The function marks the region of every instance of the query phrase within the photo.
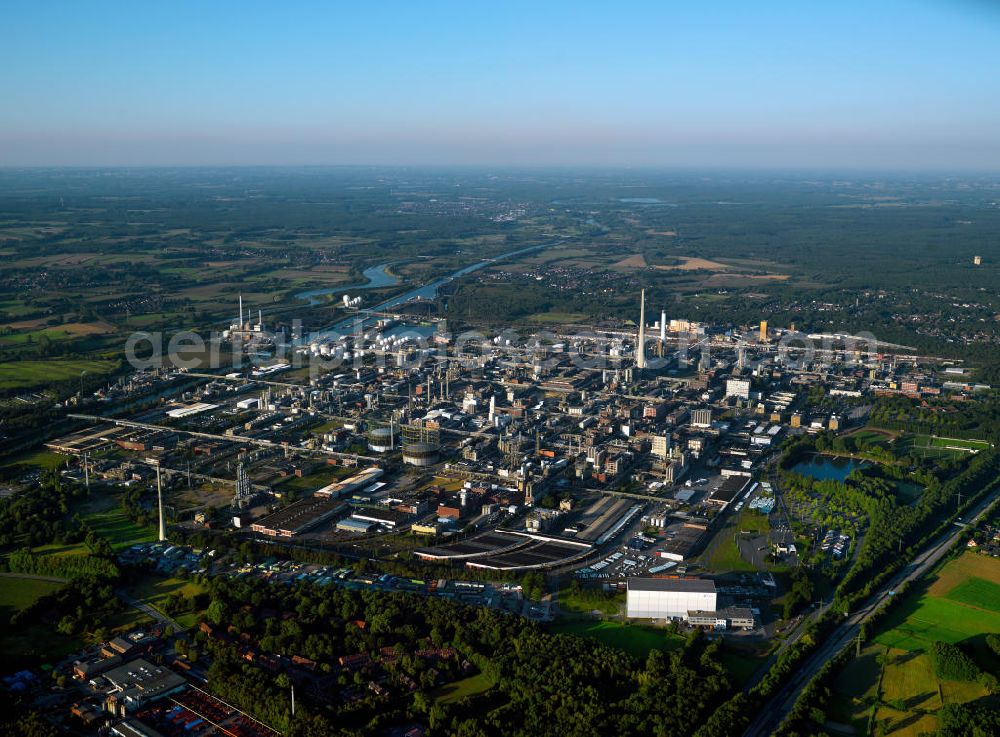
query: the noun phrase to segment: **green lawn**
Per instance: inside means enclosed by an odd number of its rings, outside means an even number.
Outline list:
[[[732,645],[727,640],[720,655],[720,661],[727,671],[740,686],[747,684],[750,680],[760,669],[767,659],[767,655],[761,650],[755,651]]]
[[[872,706],[876,698],[875,690],[881,667],[878,658],[885,648],[875,645],[870,645],[863,650],[860,656],[852,660],[839,672],[834,680],[832,690],[837,696],[830,701],[829,717],[838,722],[852,725],[860,736],[866,733]]]
[[[989,442],[977,440],[946,438],[924,434],[909,434],[903,436],[897,444],[897,452],[919,457],[933,458],[956,457],[966,457],[970,454],[964,449],[973,450],[982,450],[989,447]]]
[[[157,540],[155,527],[141,527],[130,521],[123,511],[114,509],[104,511],[83,514],[82,518],[98,535],[107,539],[115,550],[122,550],[138,543]],[[84,542],[66,544],[54,543],[33,548],[34,553],[50,555],[82,555],[90,552]]]
[[[937,728],[936,711],[946,704],[968,703],[985,697],[986,691],[979,683],[943,680],[936,677],[927,653],[934,641],[960,643],[970,651],[981,667],[994,672],[1000,662],[985,645],[985,633],[1000,632],[1000,561],[966,551],[946,563],[904,596],[881,624],[876,635],[859,658],[853,660],[842,669],[833,684],[836,695],[831,701],[830,719],[854,725],[859,735],[867,733],[872,710],[881,733],[899,737],[916,737]]]
[[[718,572],[745,571],[752,571],[756,570],[752,564],[745,560],[741,556],[736,542],[734,538],[734,532],[730,527],[720,531],[719,535],[724,536],[712,550],[707,560],[707,566],[710,570]]]
[[[451,683],[443,685],[434,691],[435,700],[439,703],[445,704],[455,702],[463,698],[484,693],[494,686],[494,682],[484,674],[482,673]]]
[[[902,480],[896,480],[892,482],[895,487],[896,493],[902,502],[906,504],[911,504],[917,501],[923,493],[924,488],[918,484]]]
[[[563,620],[555,623],[549,627],[553,633],[568,634],[583,637],[591,637],[606,645],[620,649],[637,658],[644,659],[653,648],[668,651],[681,647],[685,641],[682,636],[669,634],[666,630],[651,627],[600,620]]]
[[[283,479],[278,480],[275,485],[280,491],[314,491],[357,472],[357,469],[337,466],[330,466],[301,477],[291,475]]]

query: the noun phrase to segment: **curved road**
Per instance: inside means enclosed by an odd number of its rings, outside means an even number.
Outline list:
[[[868,599],[864,606],[846,618],[828,638],[799,667],[792,680],[780,689],[761,709],[744,733],[744,737],[767,737],[775,732],[791,711],[801,692],[826,663],[837,655],[855,640],[862,624],[869,619],[872,613],[892,596],[892,592],[904,583],[912,582],[927,574],[967,531],[965,527],[960,527],[953,531],[948,531],[917,556],[881,590]],[[1000,497],[999,487],[974,510],[971,522],[975,524]]]
[[[115,592],[121,600],[129,606],[145,614],[162,625],[167,630],[172,627],[174,633],[183,632],[186,628],[159,610],[149,605],[139,601],[130,596],[121,590]]]
[[[145,614],[165,627],[172,627],[174,632],[181,632],[186,629],[177,622],[162,612],[148,604],[138,601],[121,590],[117,590],[116,594],[125,604]],[[0,572],[0,577],[34,580],[57,583],[68,583],[69,579],[43,575],[39,575],[10,572]]]

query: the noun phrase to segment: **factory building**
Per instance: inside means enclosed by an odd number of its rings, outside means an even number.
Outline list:
[[[165,667],[157,666],[141,658],[104,673],[104,677],[112,687],[107,698],[107,710],[121,716],[136,711],[149,702],[168,696],[186,687],[187,683],[184,678]]]
[[[627,616],[631,618],[652,619],[670,619],[687,620],[689,611],[714,612],[717,607],[717,595],[714,581],[703,579],[669,579],[632,577],[627,580]]]
[[[412,515],[398,510],[387,508],[366,508],[355,511],[351,516],[352,519],[390,529],[394,529],[412,519]]]
[[[274,537],[292,537],[332,517],[346,507],[343,503],[329,497],[313,497],[297,501],[264,517],[251,525],[252,531]]]
[[[384,475],[384,470],[377,467],[370,467],[346,479],[334,482],[315,491],[313,496],[329,498],[343,498],[375,482]]]

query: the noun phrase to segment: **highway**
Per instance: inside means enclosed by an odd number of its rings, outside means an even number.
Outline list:
[[[744,733],[744,737],[767,737],[775,732],[791,711],[801,692],[823,666],[854,641],[861,627],[880,606],[887,601],[902,584],[915,581],[928,573],[967,531],[964,527],[956,527],[937,539],[879,591],[871,596],[862,608],[850,614],[798,668],[793,678],[759,709],[758,714]],[[976,507],[972,514],[971,524],[978,522],[990,506],[1000,498],[1000,487]]]

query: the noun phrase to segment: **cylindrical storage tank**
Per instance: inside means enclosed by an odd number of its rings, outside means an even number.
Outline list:
[[[398,444],[398,430],[394,431],[388,427],[377,427],[370,430],[368,434],[368,447],[370,451],[381,453],[390,452],[393,448],[394,444]]]
[[[407,464],[421,467],[430,466],[436,463],[439,459],[440,449],[439,445],[435,443],[418,442],[403,446],[403,461]]]

